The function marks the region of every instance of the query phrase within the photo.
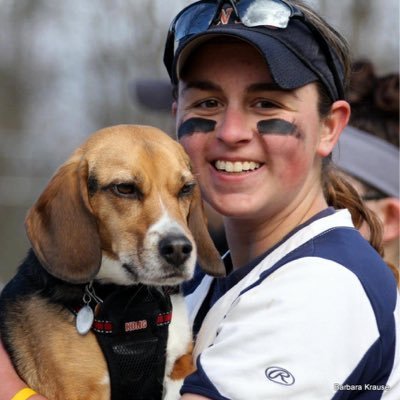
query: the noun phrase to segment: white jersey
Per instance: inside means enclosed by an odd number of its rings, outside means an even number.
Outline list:
[[[220,400],[274,400],[375,399],[400,400],[400,320],[399,293],[392,272],[353,226],[349,212],[327,209],[291,233],[275,247],[249,265],[232,272],[225,278],[216,279],[199,274],[184,287],[188,309],[195,327],[202,325],[196,339],[195,354],[197,371],[186,379],[181,393],[193,393]]]

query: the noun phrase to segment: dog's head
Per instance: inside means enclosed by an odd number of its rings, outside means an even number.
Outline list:
[[[160,130],[150,127],[127,125],[122,125],[99,130],[61,166],[37,201],[29,211],[26,220],[26,229],[34,251],[42,264],[53,276],[72,283],[84,283],[96,278],[108,283],[127,285],[138,283],[153,285],[175,285],[192,276],[196,258],[205,271],[215,276],[224,275],[223,265],[208,233],[202,206],[199,189],[192,174],[188,157],[180,145]]]

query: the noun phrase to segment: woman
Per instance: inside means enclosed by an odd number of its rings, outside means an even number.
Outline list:
[[[209,1],[204,0],[193,4],[180,13],[171,26],[165,52],[165,62],[175,88],[176,98],[173,108],[177,122],[177,135],[193,162],[205,200],[223,216],[230,252],[226,257],[227,278],[212,279],[199,273],[184,289],[196,336],[195,356],[197,371],[187,378],[182,389],[182,399],[285,399],[398,398],[399,392],[397,362],[400,353],[395,348],[395,339],[399,331],[395,317],[399,318],[398,297],[395,279],[376,251],[363,239],[353,225],[351,215],[357,226],[366,220],[372,232],[371,241],[374,246],[380,247],[379,230],[372,215],[365,209],[354,190],[343,181],[337,179],[330,166],[330,154],[349,118],[350,107],[344,99],[348,60],[347,49],[341,37],[313,12],[298,2],[284,2],[275,0]]]
[[[395,315],[399,316],[398,295],[394,277],[377,253],[360,235],[353,225],[351,215],[357,227],[365,220],[371,228],[371,242],[380,251],[380,233],[376,220],[363,205],[351,186],[336,176],[330,164],[330,154],[349,118],[350,110],[344,96],[348,75],[348,53],[343,39],[313,12],[298,2],[271,1],[213,2],[202,1],[192,5],[180,13],[172,24],[164,58],[175,88],[176,100],[174,105],[178,137],[190,156],[206,201],[223,216],[230,253],[225,258],[229,275],[221,280],[198,275],[186,288],[187,302],[197,336],[195,351],[197,371],[185,380],[182,399],[282,399],[395,398],[399,396],[397,361],[399,354],[394,339],[399,330],[395,325]]]

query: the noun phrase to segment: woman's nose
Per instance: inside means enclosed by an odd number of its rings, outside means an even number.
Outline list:
[[[228,107],[225,113],[223,118],[217,126],[216,129],[216,138],[230,145],[234,145],[251,140],[253,136],[253,131],[249,123],[249,119],[246,115],[245,111],[237,108],[230,108]]]

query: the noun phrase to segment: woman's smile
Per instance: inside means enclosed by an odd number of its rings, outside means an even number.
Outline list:
[[[239,173],[253,171],[259,169],[261,165],[259,162],[251,161],[230,161],[218,160],[213,163],[213,164],[215,168],[217,171],[237,174]]]

